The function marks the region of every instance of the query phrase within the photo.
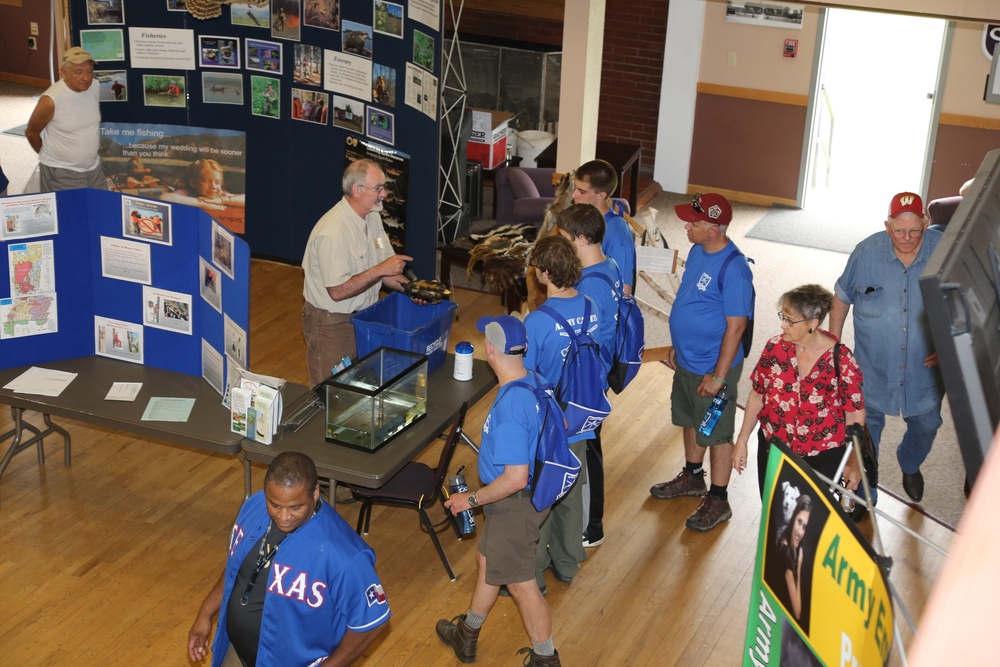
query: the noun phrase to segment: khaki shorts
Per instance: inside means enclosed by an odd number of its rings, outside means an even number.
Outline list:
[[[671,395],[672,424],[685,428],[697,428],[711,405],[713,397],[702,397],[697,394],[697,388],[705,377],[685,370],[678,366],[674,374]],[[742,371],[743,361],[729,370],[724,379],[730,394],[730,399],[711,436],[706,437],[696,433],[696,443],[701,446],[710,446],[731,443],[734,437],[737,394],[737,387]]]
[[[537,512],[526,493],[524,497],[509,497],[484,506],[485,524],[478,543],[478,551],[484,555],[486,562],[485,581],[494,586],[531,581],[535,579],[535,558],[540,526],[550,511]]]

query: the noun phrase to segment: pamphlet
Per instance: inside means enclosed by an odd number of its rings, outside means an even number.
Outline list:
[[[233,416],[233,431],[244,434],[246,438],[268,445],[272,443],[280,425],[282,413],[282,403],[280,390],[250,378],[243,378],[240,382],[240,387],[233,387],[231,401]],[[239,406],[239,417],[243,417],[242,421],[238,420],[237,410]]]

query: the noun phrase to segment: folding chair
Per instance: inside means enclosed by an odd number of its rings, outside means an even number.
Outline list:
[[[382,487],[377,489],[355,486],[350,486],[353,495],[362,502],[356,529],[359,535],[368,534],[373,503],[410,508],[418,511],[421,522],[426,528],[451,580],[456,578],[426,510],[440,500],[443,502],[441,490],[447,476],[450,463],[457,445],[468,406],[466,401],[462,406],[448,433],[436,468],[431,468],[425,464],[411,461]]]

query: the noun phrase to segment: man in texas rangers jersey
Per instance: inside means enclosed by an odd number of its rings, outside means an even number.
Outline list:
[[[233,527],[225,569],[201,606],[188,636],[188,653],[195,663],[206,656],[213,615],[220,614],[211,653],[213,667],[268,665],[334,666],[349,665],[366,651],[391,615],[374,566],[374,553],[329,505],[321,502],[315,464],[306,454],[286,451],[274,458],[265,476],[264,489],[245,501]]]

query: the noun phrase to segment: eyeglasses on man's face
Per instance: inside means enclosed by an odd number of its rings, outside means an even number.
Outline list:
[[[793,320],[788,317],[782,312],[778,310],[777,315],[780,323],[791,325],[797,324],[805,321],[805,318],[797,320]]]
[[[384,184],[380,184],[373,187],[368,187],[364,185],[359,185],[360,188],[371,191],[379,195],[387,194],[387,190]]]
[[[920,238],[925,230],[922,228],[910,229],[894,229],[890,228],[890,233],[896,238]]]

